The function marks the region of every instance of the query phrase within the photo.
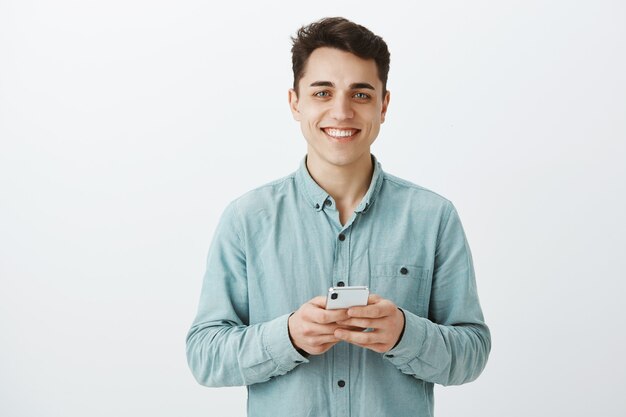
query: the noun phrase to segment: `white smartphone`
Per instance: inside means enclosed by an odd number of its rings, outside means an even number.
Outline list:
[[[326,304],[326,309],[339,309],[348,308],[354,306],[363,306],[367,305],[369,294],[369,288],[366,286],[346,286],[342,287],[329,287]]]

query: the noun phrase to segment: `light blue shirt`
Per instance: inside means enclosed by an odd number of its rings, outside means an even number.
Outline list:
[[[335,201],[309,176],[305,159],[295,173],[249,192],[232,202],[224,211],[210,247],[197,315],[187,336],[187,358],[191,371],[200,384],[213,387],[248,385],[248,416],[253,417],[400,417],[433,415],[433,384],[456,385],[475,380],[485,366],[491,346],[490,333],[480,308],[470,250],[457,212],[450,201],[433,192],[384,172],[373,156],[374,170],[369,189],[349,220],[341,226]],[[328,288],[341,282],[345,285],[366,285],[370,291],[394,302],[405,313],[405,330],[399,342],[392,350],[382,354],[341,341],[322,355],[302,356],[290,342],[287,323],[289,315],[313,297],[327,294]]]

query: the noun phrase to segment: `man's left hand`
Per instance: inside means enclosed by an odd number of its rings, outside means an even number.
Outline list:
[[[350,318],[336,323],[342,326],[353,326],[363,328],[369,328],[373,331],[362,332],[345,329],[336,329],[333,335],[337,338],[355,345],[370,349],[378,353],[382,353],[386,352],[395,346],[404,328],[404,315],[392,301],[383,298],[375,294],[370,294],[368,301],[368,305],[349,308],[347,312]]]

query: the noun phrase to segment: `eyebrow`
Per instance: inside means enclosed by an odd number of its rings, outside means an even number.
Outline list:
[[[375,89],[371,84],[363,82],[358,82],[360,83],[353,83],[349,85],[350,89],[368,89],[375,90]],[[321,86],[330,87],[335,87],[334,83],[333,83],[329,81],[316,81],[312,83],[311,82],[310,87],[317,87]]]

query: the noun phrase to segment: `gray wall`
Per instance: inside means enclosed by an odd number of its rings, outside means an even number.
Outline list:
[[[264,1],[215,6],[203,1],[0,1],[0,370],[0,414],[8,416],[245,416],[245,388],[206,389],[196,384],[187,368],[183,340],[196,310],[206,253],[218,217],[228,201],[254,187],[296,170],[306,146],[287,106],[287,90],[291,84],[289,38],[299,26],[324,16],[345,15],[384,36],[392,52],[390,112],[373,150],[385,170],[443,194],[458,207],[473,253],[482,305],[493,334],[491,361],[477,382],[459,387],[437,387],[436,416],[624,416],[626,376],[623,300],[625,290],[626,172],[626,6],[620,1],[466,1],[429,2],[319,1],[311,3]]]

